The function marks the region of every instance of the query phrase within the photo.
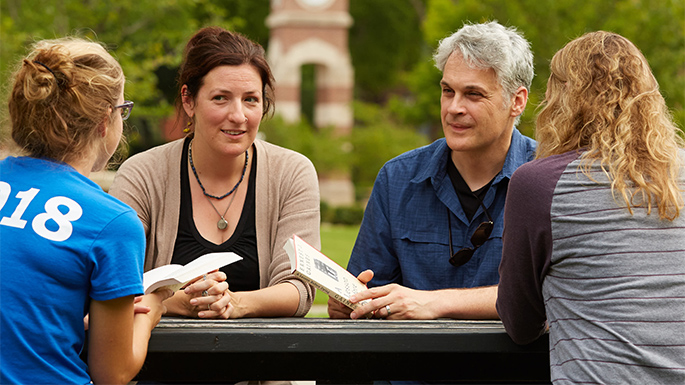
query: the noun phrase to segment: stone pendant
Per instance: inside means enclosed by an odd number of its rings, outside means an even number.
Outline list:
[[[222,216],[221,218],[217,223],[217,225],[218,229],[223,230],[227,228],[228,224],[228,223]]]

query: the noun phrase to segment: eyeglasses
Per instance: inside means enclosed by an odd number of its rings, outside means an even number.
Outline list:
[[[128,119],[130,115],[134,105],[134,101],[124,101],[124,103],[113,107],[114,109],[121,108],[121,112],[122,120],[125,120],[124,121]]]
[[[449,243],[450,253],[450,257],[449,261],[452,266],[459,267],[469,262],[475,252],[475,250],[482,246],[489,237],[494,227],[494,223],[488,212],[486,207],[483,204],[479,197],[476,196],[488,219],[488,221],[480,223],[480,224],[474,232],[470,239],[473,247],[464,247],[455,253],[453,252],[451,228],[451,214],[448,208]]]

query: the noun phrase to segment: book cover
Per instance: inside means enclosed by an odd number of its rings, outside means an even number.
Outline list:
[[[233,252],[208,253],[184,265],[178,265],[174,264],[161,266],[144,273],[143,282],[146,295],[162,287],[168,287],[174,291],[179,289],[192,280],[207,273],[218,269],[232,263],[243,259]]]
[[[368,302],[352,303],[348,298],[356,293],[367,289],[366,285],[362,283],[354,276],[345,269],[296,235],[293,235],[286,243],[284,247],[289,257],[291,265],[291,272],[314,285],[318,289],[352,309],[356,309],[359,305]]]

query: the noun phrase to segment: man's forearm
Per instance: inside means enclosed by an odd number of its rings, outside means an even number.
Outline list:
[[[434,291],[435,301],[431,303],[432,312],[437,316],[435,318],[470,319],[500,319],[496,309],[497,291],[497,285],[493,286],[459,289],[447,289]]]

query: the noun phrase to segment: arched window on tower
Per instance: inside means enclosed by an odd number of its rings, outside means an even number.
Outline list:
[[[310,126],[316,127],[314,117],[316,104],[317,94],[316,75],[317,69],[315,64],[304,64],[301,68],[300,100],[300,113],[303,119],[307,121]]]

